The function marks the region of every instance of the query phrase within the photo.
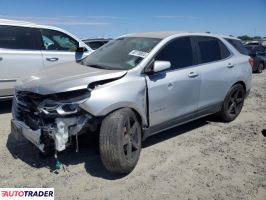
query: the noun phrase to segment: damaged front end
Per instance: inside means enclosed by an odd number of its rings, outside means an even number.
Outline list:
[[[95,132],[97,129],[97,119],[90,114],[79,107],[80,104],[87,100],[90,96],[90,89],[83,89],[79,90],[46,95],[42,95],[31,92],[23,91],[16,91],[13,101],[12,112],[13,116],[12,125],[12,131],[18,139],[22,135],[39,148],[43,153],[48,154],[57,151],[62,151],[71,144],[74,135],[76,138],[76,142],[78,142],[77,137],[81,134],[88,132]]]

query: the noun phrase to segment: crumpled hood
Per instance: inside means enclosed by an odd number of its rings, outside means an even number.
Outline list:
[[[16,87],[17,90],[26,91],[32,92],[44,95],[49,94],[64,92],[79,89],[87,88],[88,84],[97,81],[117,78],[121,77],[128,72],[125,70],[107,70],[89,67],[73,62],[69,62],[71,63],[66,63],[57,65],[41,70],[33,75],[29,77],[20,79]]]

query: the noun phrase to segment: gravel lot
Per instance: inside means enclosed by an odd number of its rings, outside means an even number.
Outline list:
[[[266,70],[263,74],[253,74],[253,87],[249,97],[247,98],[241,114],[235,121],[227,124],[220,122],[213,117],[208,117],[156,135],[144,142],[140,159],[137,166],[133,172],[126,176],[118,176],[106,171],[101,163],[96,143],[83,137],[79,153],[76,153],[74,148],[67,150],[59,155],[60,160],[64,163],[66,170],[60,170],[58,174],[54,173],[55,162],[53,158],[43,159],[39,158],[36,148],[26,141],[16,142],[10,132],[11,102],[0,102],[0,187],[55,187],[56,199],[171,199],[192,200],[223,199],[227,200],[248,199],[266,200],[266,134],[262,135],[262,130],[266,128]]]

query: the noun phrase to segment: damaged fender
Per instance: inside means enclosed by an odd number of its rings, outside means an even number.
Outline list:
[[[147,114],[147,97],[146,99],[147,91],[145,77],[130,77],[130,78],[126,76],[115,81],[110,84],[106,84],[97,86],[91,91],[91,96],[86,101],[79,105],[83,109],[90,113],[94,116],[105,116],[111,112],[120,108],[126,107],[131,108],[137,112],[141,118],[143,127],[148,125]]]

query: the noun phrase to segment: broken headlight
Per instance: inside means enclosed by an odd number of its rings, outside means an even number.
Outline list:
[[[63,115],[74,114],[78,112],[78,110],[79,104],[73,103],[71,104],[63,104],[59,106],[58,107],[56,110],[58,114]]]
[[[77,113],[79,110],[79,104],[83,103],[85,101],[89,98],[90,94],[89,90],[83,91],[85,90],[83,90],[79,91],[67,92],[58,94],[54,94],[53,97],[45,100],[38,106],[39,111],[44,113],[48,115],[51,114],[68,115]]]
[[[64,103],[54,102],[52,105],[51,102],[47,103],[47,105],[44,101],[44,104],[43,104],[38,107],[39,111],[44,113],[48,115],[50,114],[54,114],[65,115],[74,114],[78,112],[79,110],[79,103]]]

